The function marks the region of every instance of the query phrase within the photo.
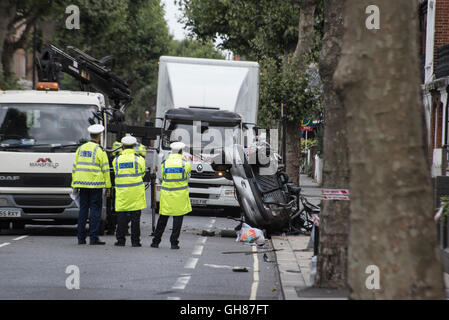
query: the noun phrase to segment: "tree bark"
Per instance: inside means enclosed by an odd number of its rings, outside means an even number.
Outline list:
[[[298,39],[298,43],[295,52],[296,58],[301,62],[301,66],[304,61],[306,55],[310,54],[313,47],[314,47],[315,35],[314,25],[315,23],[315,10],[319,1],[320,0],[299,0],[300,6],[299,30]]]
[[[304,68],[307,56],[313,48],[315,37],[314,22],[315,10],[319,0],[299,0],[300,4],[300,13],[299,26],[298,41],[295,53],[296,59],[298,59],[300,68]],[[293,121],[288,121],[286,130],[287,132],[286,142],[287,146],[286,155],[286,171],[293,183],[300,184],[299,177],[299,165],[301,149],[300,146],[301,133],[300,128],[302,119],[296,119]],[[283,64],[287,67],[291,67],[286,63]],[[287,114],[289,106],[286,106]],[[286,57],[284,57],[284,61],[286,61]]]
[[[5,41],[8,34],[8,26],[11,21],[14,17],[16,13],[16,2],[13,0],[0,0],[0,72],[2,72],[4,68],[1,58],[3,56],[4,46]]]
[[[380,10],[380,30],[369,30],[365,22],[369,17],[365,10],[373,2],[366,0],[346,0],[344,18],[345,30],[341,57],[334,78],[347,110],[348,146],[349,150],[351,206],[348,258],[348,283],[351,299],[444,299],[443,274],[437,240],[437,228],[432,218],[434,209],[429,165],[426,154],[424,111],[421,97],[420,84],[417,0],[377,0],[376,4]],[[377,289],[376,282],[377,274],[380,281]]]
[[[286,138],[286,170],[287,174],[292,182],[299,185],[299,180],[300,142],[300,123],[296,121],[287,121]]]
[[[345,106],[335,90],[333,78],[341,53],[341,43],[343,36],[343,12],[344,0],[329,0],[324,3],[324,35],[322,49],[320,55],[319,68],[324,90],[324,99],[325,123],[323,145],[324,164],[323,171],[323,188],[332,189],[349,189],[349,172],[346,130],[347,126],[345,121],[346,111]],[[315,286],[329,288],[346,288],[347,272],[347,258],[349,223],[350,205],[349,201],[324,201],[320,215],[320,239]]]

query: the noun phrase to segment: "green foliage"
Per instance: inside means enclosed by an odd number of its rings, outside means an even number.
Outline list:
[[[311,161],[306,167],[305,172],[309,177],[313,177],[314,173],[314,161]]]
[[[317,151],[321,156],[323,153],[324,135],[324,127],[325,126],[321,125],[317,128],[316,133],[316,135],[315,135],[317,142]]]
[[[185,23],[191,34],[206,40],[215,40],[219,38],[222,42],[221,47],[248,58],[258,60],[264,56],[277,58],[284,53],[294,51],[298,40],[299,5],[296,1],[272,0],[176,0],[186,14],[181,21]]]
[[[318,144],[318,140],[314,139],[307,139],[309,140],[302,139],[301,142],[301,152],[305,152],[312,147],[317,145]]]
[[[8,90],[19,89],[19,87],[17,81],[18,79],[14,76],[10,76],[8,77],[4,76],[3,72],[0,69],[0,90]]]
[[[169,55],[173,56],[190,57],[200,58],[219,59],[223,59],[225,58],[222,52],[218,51],[211,42],[207,42],[193,39],[192,38],[180,40],[173,40],[170,44]]]
[[[133,100],[128,107],[127,118],[129,123],[143,123],[145,111],[153,109],[156,94],[157,82],[158,60],[160,56],[167,53],[171,39],[164,17],[164,12],[159,0],[138,1],[128,0],[75,0],[71,3],[80,7],[80,29],[67,30],[64,26],[66,14],[64,10],[60,11],[62,19],[58,19],[62,25],[58,27],[54,44],[64,49],[68,45],[76,47],[98,59],[111,54],[114,58],[113,63],[109,66],[116,74],[127,82],[132,93]],[[79,90],[79,85],[70,77],[65,75],[62,84],[65,89]]]
[[[322,108],[321,87],[320,83],[317,77],[318,72],[315,66],[311,65],[309,66],[299,65],[298,61],[293,54],[289,54],[281,63],[277,63],[274,59],[266,57],[260,61],[261,69],[260,92],[259,124],[263,127],[268,127],[271,121],[281,118],[281,103],[284,103],[284,115],[286,115],[288,121],[297,121],[304,118],[309,115],[317,112]]]
[[[177,0],[183,11],[185,16],[180,20],[185,23],[191,34],[196,36],[200,39],[212,40],[221,39],[221,48],[230,50],[250,60],[257,60],[261,66],[259,124],[264,127],[270,127],[272,122],[281,118],[281,103],[285,102],[288,121],[297,121],[321,108],[321,90],[317,78],[318,72],[315,67],[309,67],[317,60],[321,45],[321,41],[323,34],[323,6],[321,2],[317,9],[315,19],[316,41],[310,57],[306,57],[304,65],[299,65],[293,54],[297,46],[300,6],[298,1],[272,0]]]

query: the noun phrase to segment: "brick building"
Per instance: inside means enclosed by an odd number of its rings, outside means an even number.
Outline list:
[[[432,176],[446,175],[447,164],[448,124],[448,109],[449,63],[449,0],[423,0],[420,4],[421,53],[423,72],[423,94],[429,143],[429,159],[432,165]]]
[[[435,204],[438,208],[449,195],[449,176],[447,176],[448,162],[448,154],[447,149],[448,141],[449,115],[448,103],[449,93],[449,0],[423,0],[420,4],[421,51],[423,78],[423,96],[428,136],[429,158],[432,167],[431,171],[433,179]],[[449,273],[449,219],[439,221],[438,225],[441,254],[445,272]]]

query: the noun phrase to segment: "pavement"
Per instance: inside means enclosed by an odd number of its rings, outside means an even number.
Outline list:
[[[313,249],[309,244],[310,236],[304,235],[293,236],[289,235],[281,235],[279,236],[272,236],[271,240],[276,257],[279,274],[282,293],[285,300],[348,300],[348,295],[345,290],[341,290],[318,288],[313,287],[313,280],[311,277],[311,263],[313,255]],[[304,174],[300,175],[301,192],[314,204],[320,203],[321,190],[320,186],[311,178]],[[446,295],[449,300],[449,274],[444,272],[444,278],[446,289]]]

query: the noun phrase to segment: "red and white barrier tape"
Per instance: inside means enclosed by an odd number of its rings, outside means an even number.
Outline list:
[[[320,218],[319,217],[317,214],[311,214],[312,219],[316,227],[319,227]]]
[[[349,190],[345,189],[322,189],[322,195],[321,199],[324,200],[350,200],[349,194]]]

